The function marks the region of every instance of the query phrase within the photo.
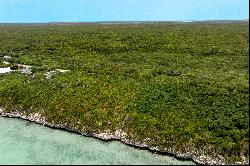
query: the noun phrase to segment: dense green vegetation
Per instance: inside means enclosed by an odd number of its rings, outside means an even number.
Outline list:
[[[20,110],[27,112],[39,112],[45,116],[49,122],[62,123],[67,122],[76,126],[83,127],[91,131],[101,131],[121,129],[128,133],[130,137],[136,140],[144,140],[147,144],[162,147],[174,147],[182,152],[193,150],[217,157],[221,155],[229,162],[244,160],[249,157],[249,111],[248,101],[249,97],[249,71],[248,56],[249,38],[248,23],[216,24],[162,24],[117,25],[78,25],[0,26],[0,67],[9,66],[2,63],[5,56],[10,56],[9,62],[13,65],[19,63],[33,66],[33,74],[27,75],[16,72],[5,74],[0,74],[0,106],[8,110],[6,111]],[[56,69],[66,69],[70,72],[54,74],[51,79],[46,79],[43,73]]]

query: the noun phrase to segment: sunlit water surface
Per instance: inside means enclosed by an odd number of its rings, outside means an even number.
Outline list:
[[[94,138],[81,136],[81,135],[60,130],[53,129],[23,120],[10,118],[0,117],[0,164],[96,164],[94,165],[103,164],[144,164],[171,165],[175,164],[182,165],[189,165],[194,163],[190,161],[181,161],[171,157],[157,154],[144,150],[137,149],[126,145],[118,141],[112,141],[106,142]]]

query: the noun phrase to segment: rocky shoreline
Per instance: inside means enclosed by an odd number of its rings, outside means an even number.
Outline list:
[[[76,128],[78,127],[71,126],[67,124],[54,124],[47,122],[46,123],[45,117],[42,117],[39,113],[35,113],[27,115],[21,112],[17,111],[9,113],[10,112],[5,112],[3,108],[0,108],[0,116],[14,118],[18,118],[26,120],[40,124],[48,127],[66,130],[67,131],[74,132],[85,136],[94,137],[105,141],[118,140],[126,144],[131,146],[145,149],[162,154],[167,154],[175,157],[179,159],[189,159],[193,161],[198,164],[211,165],[225,165],[230,164],[225,162],[225,160],[221,155],[217,158],[212,158],[209,156],[200,155],[194,152],[182,153],[181,153],[174,149],[161,149],[158,147],[151,147],[145,144],[145,142],[138,142],[127,139],[125,135],[128,135],[121,130],[117,130],[114,132],[108,131],[100,133],[93,132],[89,132]],[[244,161],[240,162],[234,163],[240,165],[245,165],[249,164],[249,161]]]

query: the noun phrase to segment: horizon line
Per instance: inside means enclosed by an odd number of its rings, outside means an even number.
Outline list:
[[[111,23],[115,22],[113,23],[132,22],[163,22],[194,22],[199,22],[216,21],[249,21],[249,19],[215,19],[201,20],[185,19],[181,20],[162,20],[140,21],[141,20],[135,21],[128,21],[130,20],[124,21],[107,21],[109,20],[103,21],[60,21],[38,22],[0,22],[0,24],[43,24],[60,23]]]

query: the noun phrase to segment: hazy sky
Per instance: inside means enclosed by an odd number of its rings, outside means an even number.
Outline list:
[[[0,22],[68,22],[91,21],[156,21],[179,20],[211,20],[234,19],[248,19],[249,8],[249,4],[248,0],[0,0]]]

